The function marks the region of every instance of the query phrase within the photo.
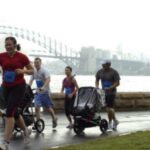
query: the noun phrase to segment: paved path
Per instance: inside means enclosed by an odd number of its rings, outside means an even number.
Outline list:
[[[15,134],[11,144],[10,145],[10,150],[39,150],[46,149],[52,147],[62,146],[67,145],[74,144],[86,141],[92,139],[103,137],[104,135],[102,135],[98,127],[91,128],[87,128],[85,131],[85,136],[81,137],[76,136],[73,130],[69,130],[66,128],[67,122],[67,121],[64,114],[59,114],[58,117],[58,122],[59,124],[56,130],[52,130],[51,118],[47,115],[43,115],[46,124],[46,128],[42,134],[37,134],[36,132],[32,132],[31,137],[31,143],[29,147],[25,147],[24,148],[22,135],[19,133]],[[146,111],[144,112],[118,112],[117,115],[120,122],[119,126],[117,131],[109,131],[107,135],[105,135],[105,136],[109,136],[126,134],[137,131],[145,130],[149,130],[150,128],[150,111]],[[0,120],[0,141],[2,138],[3,128]],[[106,113],[102,113],[102,117],[106,119]]]

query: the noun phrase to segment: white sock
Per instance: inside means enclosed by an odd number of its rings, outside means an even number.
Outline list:
[[[24,131],[24,134],[27,135],[28,135],[28,128],[26,127]]]

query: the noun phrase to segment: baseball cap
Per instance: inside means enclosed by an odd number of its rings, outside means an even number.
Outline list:
[[[101,63],[102,65],[110,63],[109,64],[112,62],[109,60],[102,60]]]

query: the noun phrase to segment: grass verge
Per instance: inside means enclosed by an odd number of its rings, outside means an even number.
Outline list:
[[[133,133],[128,135],[105,138],[101,138],[94,140],[90,141],[80,144],[70,146],[62,147],[54,149],[48,149],[51,150],[150,150],[150,132],[148,131],[139,132]]]

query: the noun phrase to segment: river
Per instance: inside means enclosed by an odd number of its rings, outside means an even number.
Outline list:
[[[118,87],[118,91],[121,92],[146,92],[150,91],[150,76],[121,76],[120,86]],[[91,75],[86,76],[84,75],[76,75],[76,77],[75,77],[80,87],[83,86],[94,86],[95,84],[95,77]],[[52,93],[53,92],[59,92],[61,88],[62,84],[62,81],[65,76],[63,75],[51,75],[51,81],[50,85]],[[29,78],[30,77],[26,77],[28,83]],[[34,82],[33,87],[35,86],[35,83]]]

